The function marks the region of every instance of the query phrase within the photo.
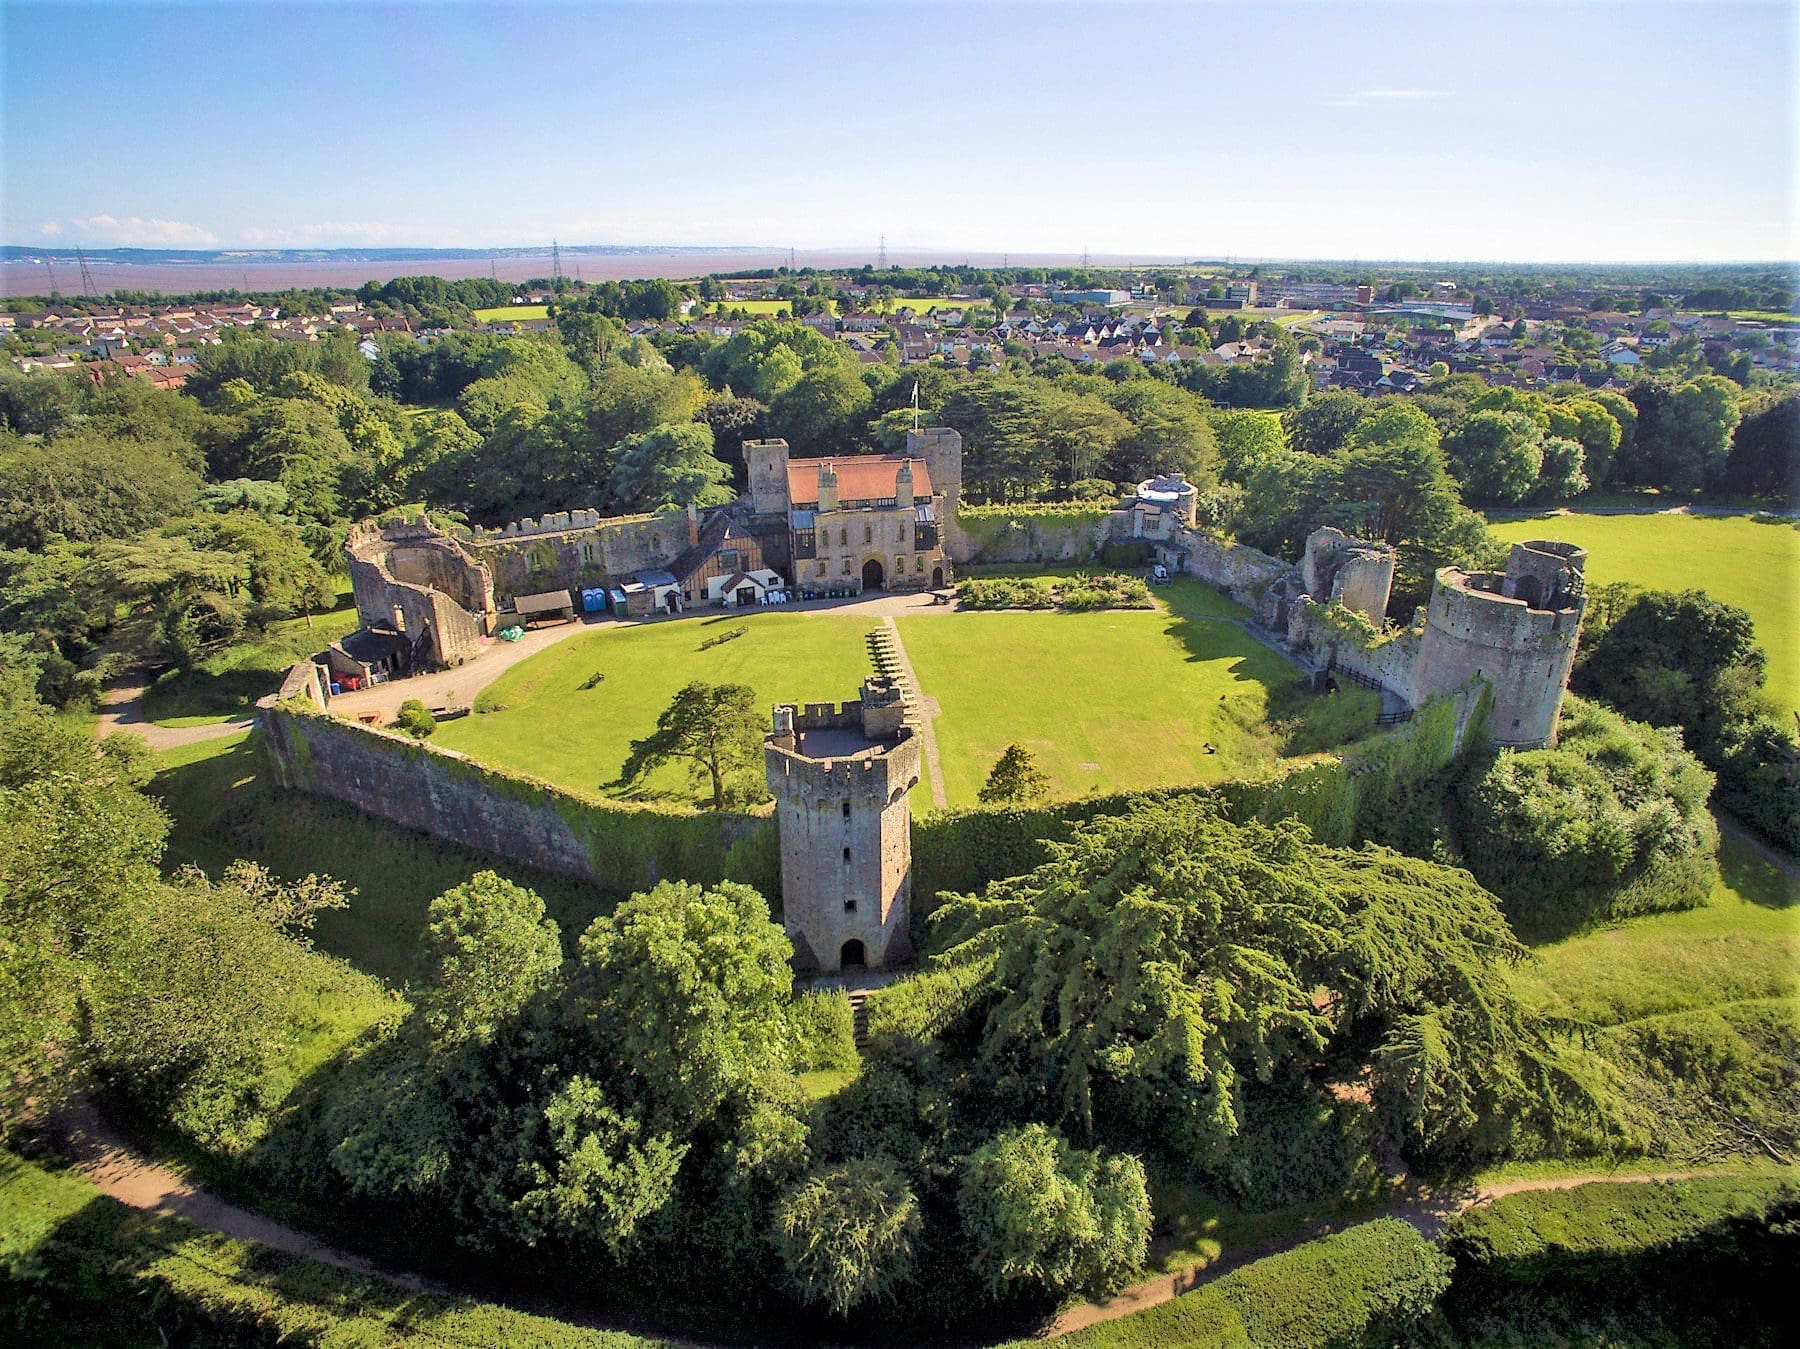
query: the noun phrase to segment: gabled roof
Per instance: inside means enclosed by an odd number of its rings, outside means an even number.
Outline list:
[[[819,498],[818,481],[820,469],[829,463],[838,477],[838,498],[842,502],[892,499],[897,495],[896,480],[901,464],[911,463],[914,498],[928,498],[933,495],[928,466],[925,460],[895,456],[850,456],[832,459],[808,459],[790,460],[787,468],[789,501],[792,505],[815,504]]]

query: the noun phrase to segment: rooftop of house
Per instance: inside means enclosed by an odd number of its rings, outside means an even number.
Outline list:
[[[838,478],[838,497],[840,502],[891,500],[897,496],[897,477],[902,464],[911,464],[914,499],[930,497],[933,492],[928,465],[923,459],[910,459],[904,455],[891,455],[790,460],[787,467],[788,497],[792,505],[816,505],[819,499],[819,477],[822,469],[829,466]]]

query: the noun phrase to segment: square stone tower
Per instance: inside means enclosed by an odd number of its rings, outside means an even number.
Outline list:
[[[785,517],[789,509],[788,478],[789,444],[783,439],[745,440],[742,446],[754,513],[765,516],[780,515]]]
[[[919,781],[921,746],[894,681],[876,677],[864,683],[861,699],[842,704],[777,705],[764,749],[769,788],[777,803],[784,926],[795,948],[794,963],[798,969],[836,972],[847,967],[886,968],[910,959],[910,788]]]

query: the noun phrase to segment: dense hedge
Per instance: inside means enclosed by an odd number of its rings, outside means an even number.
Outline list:
[[[1451,1262],[1408,1223],[1381,1218],[1249,1264],[1195,1291],[1134,1315],[1097,1324],[1060,1341],[1074,1349],[1150,1346],[1258,1346],[1350,1346],[1376,1340],[1392,1342],[1405,1328],[1429,1313],[1450,1282]]]
[[[532,1345],[548,1349],[640,1349],[654,1342],[623,1333],[595,1331],[473,1300],[416,1293],[375,1275],[363,1275],[203,1231],[183,1219],[130,1209],[100,1194],[85,1180],[0,1153],[0,1337],[13,1344],[186,1345],[313,1344],[344,1346],[417,1344]]]
[[[952,1016],[966,1004],[969,989],[987,977],[992,962],[979,961],[924,971],[871,992],[865,1003],[870,1036],[897,1035],[922,1040],[938,1037]]]
[[[818,990],[799,994],[790,1006],[789,1017],[793,1033],[795,1069],[800,1072],[823,1071],[854,1072],[859,1063],[855,1040],[853,1011],[847,996],[841,990]]]
[[[1718,1176],[1666,1183],[1602,1183],[1509,1196],[1460,1215],[1441,1238],[1457,1269],[1443,1308],[1448,1324],[1463,1341],[1690,1342],[1693,1330],[1720,1344],[1776,1343],[1789,1312],[1786,1285],[1800,1261],[1800,1188],[1787,1178]]]

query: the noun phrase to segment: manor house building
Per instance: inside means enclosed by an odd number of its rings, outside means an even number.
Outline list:
[[[791,582],[803,595],[939,588],[951,583],[954,569],[946,550],[946,523],[953,517],[961,482],[961,438],[953,429],[935,428],[909,433],[904,454],[791,459],[786,440],[744,441],[752,509],[760,520],[784,520]]]

